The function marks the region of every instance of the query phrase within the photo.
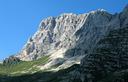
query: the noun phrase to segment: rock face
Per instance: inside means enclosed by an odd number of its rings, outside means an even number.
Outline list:
[[[128,81],[127,77],[128,61],[128,19],[128,6],[126,6],[124,10],[124,11],[119,14],[120,20],[120,28],[116,29],[114,29],[108,32],[108,34],[99,40],[92,52],[87,54],[81,61],[80,67],[78,68],[76,68],[75,72],[77,72],[76,75],[80,75],[81,76],[76,79],[79,79],[79,82],[126,82]],[[73,82],[76,78],[75,76],[74,79],[70,82]]]
[[[38,73],[32,74],[29,76],[24,76],[12,78],[12,77],[6,80],[12,80],[12,82],[17,80],[17,82],[23,80],[23,82],[32,82],[30,81],[37,82],[52,82],[50,81],[57,82],[128,82],[128,78],[127,80],[128,74],[128,6],[126,6],[122,12],[118,14],[119,13],[113,14],[115,15],[110,14],[103,10],[91,11],[93,12],[78,15],[74,14],[63,14],[57,17],[50,17],[44,20],[40,23],[38,31],[30,38],[22,50],[16,57],[20,58],[22,60],[29,61],[37,59],[43,56],[48,55],[49,57],[49,62],[41,67],[41,69],[46,69],[51,67],[55,67],[60,71],[54,72],[43,72],[42,74]],[[9,61],[14,61],[15,57],[10,57],[4,61],[5,63]],[[68,69],[63,69],[63,68],[67,68]],[[59,70],[62,69],[64,70]],[[25,78],[28,77],[27,79]]]
[[[29,61],[37,59],[45,55],[49,55],[50,59],[49,63],[46,64],[42,69],[46,68],[44,67],[49,67],[57,64],[58,66],[58,68],[62,68],[69,67],[74,64],[79,64],[81,59],[87,54],[92,52],[99,40],[101,39],[112,30],[121,28],[127,25],[128,18],[127,13],[128,15],[128,7],[126,6],[124,10],[119,14],[113,14],[115,15],[110,14],[102,9],[97,10],[92,12],[78,15],[70,13],[68,14],[66,13],[61,15],[57,17],[50,17],[46,19],[42,20],[42,22],[40,23],[38,31],[30,38],[24,47],[21,51],[21,52],[16,56],[22,60],[27,61]]]
[[[110,31],[110,33],[109,34],[98,42],[97,46],[94,51],[90,54],[89,54],[82,59],[81,66],[83,75],[85,75],[86,80],[87,80],[91,79],[92,81],[93,82],[98,82],[96,81],[100,80],[106,76],[117,71],[125,70],[128,69],[128,62],[127,64],[128,60],[128,27],[126,27],[121,29]]]

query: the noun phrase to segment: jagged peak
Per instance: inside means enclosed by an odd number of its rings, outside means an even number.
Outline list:
[[[48,17],[42,20],[39,25],[39,29],[40,29],[44,28],[42,27],[43,25],[48,23],[55,19],[56,17],[51,16],[49,17]]]
[[[57,17],[64,16],[73,16],[84,15],[94,13],[94,14],[98,12],[106,12],[106,13],[108,12],[104,9],[97,9],[99,10],[95,10],[87,13],[81,14],[69,13],[64,13]]]
[[[102,9],[97,9],[99,10],[90,11],[92,12],[89,12],[94,14],[98,12],[106,12],[106,10]]]
[[[59,15],[62,16],[67,16],[76,15],[78,14],[70,13],[63,13]]]
[[[73,16],[84,15],[92,13],[94,13],[94,14],[98,12],[108,12],[104,9],[97,9],[99,10],[95,10],[87,13],[81,14],[69,13],[63,13],[56,17],[51,16],[46,18],[41,21],[41,23],[45,21],[53,20],[53,19],[61,17],[69,16]]]
[[[41,31],[43,30],[41,29],[47,29],[47,26],[53,24],[54,21],[55,23],[57,19],[58,20],[59,19],[60,21],[60,18],[64,19],[65,18],[69,18],[70,20],[70,16],[72,19],[72,17],[76,17],[80,18],[78,17],[83,18],[91,14],[92,15],[94,15],[98,14],[103,13],[104,16],[104,14],[107,15],[109,14],[106,10],[102,9],[97,9],[99,10],[95,10],[88,13],[79,14],[69,13],[63,13],[58,16],[55,17],[51,16],[44,19],[43,19],[39,25],[39,29],[38,30],[34,35],[35,36],[31,38],[33,38]],[[50,26],[48,29],[51,28]]]

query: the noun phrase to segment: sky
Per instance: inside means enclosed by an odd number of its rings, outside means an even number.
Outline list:
[[[128,2],[128,0],[0,0],[0,60],[2,60],[7,57],[16,53],[20,51],[30,36],[31,36],[37,31],[38,27],[39,24],[41,20],[50,16],[57,16],[63,13],[75,13],[77,14],[86,13],[90,11],[100,9],[104,9],[111,13],[120,12]]]

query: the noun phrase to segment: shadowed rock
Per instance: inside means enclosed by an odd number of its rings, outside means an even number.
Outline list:
[[[16,57],[12,56],[10,56],[10,57],[5,59],[3,62],[4,65],[9,64],[15,64],[21,61],[20,60],[20,59]]]

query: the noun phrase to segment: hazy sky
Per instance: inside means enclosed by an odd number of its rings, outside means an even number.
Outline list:
[[[120,12],[128,2],[128,0],[0,0],[0,60],[12,54],[14,54],[21,50],[21,49],[26,42],[28,38],[34,34],[34,33],[38,28],[38,26],[41,20],[47,17],[52,16],[56,16],[61,14],[62,13],[70,13],[70,12],[79,14],[80,13],[84,13],[101,8],[106,10],[111,13]]]

